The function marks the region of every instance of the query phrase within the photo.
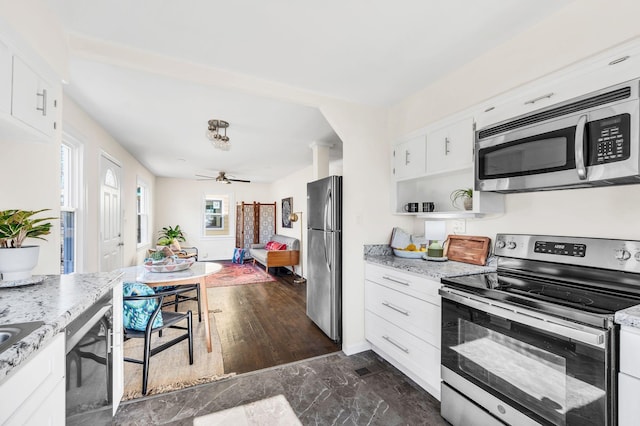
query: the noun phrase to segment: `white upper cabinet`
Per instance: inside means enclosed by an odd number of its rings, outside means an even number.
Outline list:
[[[11,110],[14,117],[31,127],[49,137],[53,136],[56,124],[56,112],[57,102],[55,98],[57,95],[52,86],[43,79],[17,56],[13,57],[13,72],[12,101]]]
[[[427,147],[426,170],[427,174],[446,172],[472,167],[473,155],[474,131],[473,117],[468,117],[447,126],[431,131],[427,135]]]
[[[5,114],[10,114],[11,110],[12,63],[12,55],[9,49],[5,45],[0,42],[0,113]]]
[[[424,175],[426,164],[425,153],[426,155],[426,136],[423,134],[407,140],[395,146],[393,150],[393,177],[397,180],[412,178]]]

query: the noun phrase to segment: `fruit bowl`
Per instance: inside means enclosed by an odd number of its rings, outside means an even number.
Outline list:
[[[196,260],[192,258],[183,259],[177,258],[165,258],[160,261],[154,261],[147,259],[144,264],[145,269],[150,272],[159,273],[177,272],[180,271],[185,270],[191,267]]]
[[[394,247],[393,251],[395,256],[404,258],[419,259],[426,253],[422,251],[412,251],[396,249]]]

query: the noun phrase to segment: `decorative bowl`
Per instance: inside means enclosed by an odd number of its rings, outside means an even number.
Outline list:
[[[178,258],[165,258],[159,261],[153,261],[149,259],[145,260],[144,265],[145,269],[150,272],[157,273],[161,273],[176,272],[188,269],[195,263],[195,259],[193,258],[182,259]]]
[[[405,258],[416,259],[420,259],[425,253],[426,252],[418,251],[411,251],[396,249],[394,247],[393,251],[395,256]]]

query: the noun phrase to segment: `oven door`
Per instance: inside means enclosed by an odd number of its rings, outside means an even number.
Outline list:
[[[597,329],[528,311],[516,310],[511,306],[445,287],[441,290],[442,300],[442,375],[445,383],[508,424],[581,425],[613,425],[612,382],[611,353],[609,349],[613,335],[609,330]],[[445,407],[449,403],[443,399],[442,403]]]

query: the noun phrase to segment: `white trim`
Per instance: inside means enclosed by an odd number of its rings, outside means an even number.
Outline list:
[[[364,340],[353,344],[345,345],[343,341],[342,347],[342,351],[348,356],[363,352],[372,349],[372,345],[368,341]]]

